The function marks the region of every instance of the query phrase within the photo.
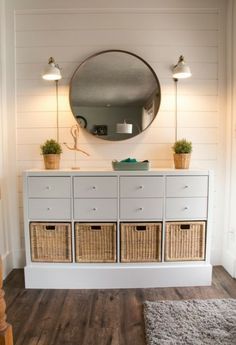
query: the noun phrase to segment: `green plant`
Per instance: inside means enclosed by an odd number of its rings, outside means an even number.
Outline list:
[[[45,143],[40,146],[41,152],[43,155],[50,154],[60,154],[62,153],[62,149],[60,144],[55,140],[54,139],[50,139],[45,142]]]
[[[177,154],[182,154],[191,153],[192,151],[192,142],[185,140],[187,139],[182,139],[177,141],[176,141],[172,147],[173,151]]]

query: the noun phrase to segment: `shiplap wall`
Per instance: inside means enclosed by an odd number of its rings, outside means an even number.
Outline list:
[[[5,149],[6,147],[7,131],[7,127],[8,119],[6,113],[6,92],[5,83],[6,79],[5,56],[6,49],[5,44],[5,12],[4,1],[0,0],[0,255],[2,259],[3,267],[3,277],[5,278],[12,269],[13,265],[12,258],[12,253],[10,241],[10,232],[9,230],[7,198],[6,197],[7,193],[6,182],[7,177],[6,160],[9,158]],[[15,175],[15,169],[14,172]],[[19,228],[18,231],[19,234]]]
[[[234,24],[236,20],[236,0],[230,0],[228,7],[227,28],[227,63],[228,71],[227,78],[228,76],[227,99],[228,101],[227,106],[228,110],[227,133],[227,150],[228,156],[227,163],[226,186],[226,196],[225,219],[226,227],[225,225],[224,248],[222,263],[227,271],[236,279],[236,217],[235,213],[236,195],[236,27]]]
[[[83,168],[110,168],[112,159],[122,159],[128,157],[135,157],[140,160],[149,159],[153,167],[173,167],[171,147],[174,141],[174,115],[175,111],[174,84],[171,74],[171,66],[177,62],[179,56],[183,54],[191,67],[193,77],[187,80],[180,80],[178,84],[178,96],[179,138],[185,137],[193,142],[192,167],[207,168],[214,169],[216,176],[215,209],[213,241],[213,262],[220,262],[223,216],[220,204],[224,181],[224,96],[221,92],[224,83],[223,60],[225,52],[224,39],[224,24],[225,18],[223,1],[178,1],[172,1],[145,2],[145,8],[135,7],[134,2],[129,0],[124,5],[111,2],[102,8],[98,8],[96,0],[84,9],[80,0],[74,8],[62,8],[54,2],[49,10],[45,0],[38,2],[38,9],[31,8],[30,3],[26,1],[28,8],[23,6],[15,10],[15,51],[17,123],[17,160],[19,183],[20,228],[18,232],[20,247],[24,247],[22,207],[22,183],[21,178],[23,170],[30,168],[42,168],[43,164],[40,154],[40,144],[50,137],[56,137],[56,100],[54,83],[42,80],[41,73],[49,57],[53,56],[62,68],[63,78],[59,86],[59,110],[60,142],[71,143],[70,128],[75,122],[70,110],[68,95],[70,78],[77,65],[92,53],[107,49],[121,49],[130,51],[144,58],[154,69],[160,81],[162,96],[160,111],[152,125],[148,130],[136,137],[119,143],[103,141],[81,131],[80,138],[81,148],[90,153],[89,157],[74,153],[64,148],[61,167],[70,167],[76,164]]]

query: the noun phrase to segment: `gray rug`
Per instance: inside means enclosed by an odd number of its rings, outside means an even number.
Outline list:
[[[236,345],[236,299],[214,299],[212,300],[199,300],[177,301],[144,302],[144,314],[147,344],[150,345]]]

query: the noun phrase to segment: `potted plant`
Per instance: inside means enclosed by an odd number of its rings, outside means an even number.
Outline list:
[[[182,139],[175,142],[172,148],[174,152],[174,160],[175,168],[178,169],[188,169],[190,161],[192,149],[192,142],[186,140],[186,139]]]
[[[55,140],[54,139],[50,139],[40,146],[42,155],[43,155],[44,159],[45,169],[59,169],[60,161],[60,154],[62,153],[62,149],[60,144]]]

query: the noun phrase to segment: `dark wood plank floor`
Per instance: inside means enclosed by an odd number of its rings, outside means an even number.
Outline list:
[[[13,326],[15,345],[140,345],[145,345],[144,323],[142,309],[143,301],[195,299],[218,298],[236,298],[236,280],[231,278],[222,267],[215,267],[213,273],[213,282],[212,287],[175,288],[141,289],[94,290],[44,290],[24,289],[23,270],[14,270],[9,276],[4,285],[6,296],[8,320]]]

